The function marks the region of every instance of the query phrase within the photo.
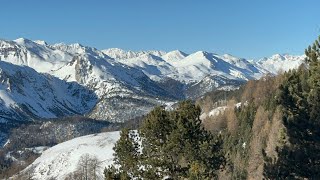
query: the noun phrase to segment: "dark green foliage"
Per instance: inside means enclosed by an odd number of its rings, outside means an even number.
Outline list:
[[[129,129],[123,129],[120,135],[120,139],[119,140],[116,144],[114,148],[116,156],[117,155],[114,160],[116,164],[121,164],[120,171],[125,172],[129,174],[136,175],[138,172],[138,158],[140,154],[139,151],[139,146],[137,142],[138,141],[135,141],[136,136],[134,132],[133,131],[129,131]]]
[[[139,146],[136,140],[135,139],[137,138],[135,133],[126,128],[125,128],[121,131],[120,136],[120,138],[113,149],[115,150],[115,156],[114,160],[116,165],[121,165],[118,169],[113,166],[111,166],[105,169],[104,173],[105,177],[105,179],[109,180],[118,179],[125,180],[130,179],[130,175],[137,177],[139,172],[138,159],[140,155],[139,150]]]
[[[320,73],[319,50],[319,43],[317,40],[312,47],[310,46],[305,51],[307,56],[306,61],[309,66],[309,71],[304,68],[288,72],[282,85],[280,86],[278,96],[278,103],[283,107],[283,122],[285,126],[288,139],[287,143],[277,149],[278,154],[278,158],[276,161],[266,158],[266,163],[264,173],[267,178],[272,179],[301,179],[305,178],[310,179],[316,179],[320,177],[320,94]]]
[[[123,172],[121,172],[113,166],[111,166],[107,168],[104,171],[105,179],[108,180],[130,180],[130,178],[128,174]]]
[[[148,114],[138,131],[143,153],[139,152],[139,148],[133,139],[138,139],[127,134],[134,131],[123,130],[120,138],[115,147],[115,159],[116,165],[120,165],[119,169],[110,166],[105,172],[106,178],[115,177],[122,179],[120,175],[127,175],[134,177],[148,179],[160,179],[167,176],[176,179],[182,178],[201,179],[212,178],[216,176],[216,172],[225,162],[220,150],[222,144],[221,140],[203,129],[199,118],[201,111],[199,107],[194,105],[191,101],[185,101],[180,103],[176,110],[169,112],[160,107],[156,108]]]
[[[252,127],[255,116],[257,109],[252,101],[247,104],[248,105],[244,105],[239,108],[235,108],[236,115],[239,122],[238,127],[236,132],[231,133],[227,131],[223,131],[223,140],[224,144],[223,144],[225,152],[229,160],[228,162],[228,166],[230,173],[232,179],[247,179],[247,173],[246,168],[248,164],[249,154],[248,149],[243,147],[243,143],[247,144],[251,141],[252,135]],[[235,159],[242,162],[240,164],[233,164]]]

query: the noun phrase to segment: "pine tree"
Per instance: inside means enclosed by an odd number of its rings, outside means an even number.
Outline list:
[[[141,139],[143,146],[142,160],[144,165],[145,165],[145,169],[144,176],[150,178],[159,178],[159,174],[164,171],[170,168],[172,160],[172,158],[170,158],[166,155],[164,147],[170,133],[174,127],[172,121],[169,117],[169,112],[165,111],[162,107],[157,107],[150,112],[144,120],[143,124],[139,130],[139,134],[142,138]]]
[[[283,122],[286,128],[286,135],[288,138],[288,142],[277,149],[278,155],[278,159],[275,161],[268,159],[265,168],[265,176],[270,179],[305,179],[316,179],[320,177],[320,111],[320,74],[319,43],[320,37],[313,45],[308,47],[305,51],[307,57],[306,62],[309,66],[309,70],[301,68],[297,71],[295,70],[287,73],[284,81],[279,89],[278,104],[282,106],[283,116]]]
[[[308,99],[309,102],[311,107],[311,118],[319,123],[320,123],[320,110],[319,112],[320,104],[320,54],[320,49],[319,45],[320,37],[319,35],[319,39],[315,41],[315,42],[312,47],[305,51],[307,56],[306,60],[309,64],[309,71],[310,75],[309,80],[310,91]]]
[[[140,155],[138,142],[136,139],[136,135],[133,131],[126,128],[122,130],[120,134],[120,138],[113,148],[115,152],[115,156],[114,161],[116,166],[119,166],[119,170],[112,166],[106,169],[104,173],[107,180],[108,179],[130,179],[129,176],[130,175],[134,176],[138,176],[139,172],[139,157]]]
[[[126,175],[130,177],[149,179],[159,179],[165,177],[170,177],[174,179],[187,178],[194,178],[199,179],[212,178],[216,176],[216,172],[224,163],[224,158],[221,151],[221,140],[203,129],[199,118],[201,111],[199,107],[194,105],[191,101],[185,101],[180,103],[176,110],[169,112],[160,107],[155,108],[147,115],[138,131],[142,152],[140,155],[139,148],[136,147],[134,139],[127,135],[131,132],[127,130],[122,131],[120,140],[116,143],[115,150],[115,162],[120,168],[109,167],[105,172],[105,177],[110,179],[112,177],[121,179],[121,175]]]

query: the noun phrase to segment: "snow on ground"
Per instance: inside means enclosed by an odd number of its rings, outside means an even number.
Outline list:
[[[25,150],[29,150],[33,152],[33,153],[40,154],[41,154],[50,147],[46,146],[39,146],[37,147],[29,148],[25,148]]]
[[[169,111],[174,109],[173,105],[174,106],[177,102],[178,104],[177,100],[176,102],[169,102],[165,103],[165,110],[168,110]]]
[[[208,113],[209,117],[214,116],[216,116],[223,112],[227,109],[227,106],[220,106],[222,107],[218,107],[212,110]]]
[[[15,104],[15,101],[10,97],[10,93],[9,95],[5,90],[0,90],[0,101],[3,101],[4,105],[8,108],[12,105]],[[2,89],[1,86],[0,84],[0,89]]]
[[[200,117],[201,120],[203,120],[207,118],[208,117],[218,116],[219,114],[225,111],[228,107],[226,106],[220,106],[218,107],[217,107],[211,110],[210,112],[206,113],[206,112],[201,114]]]
[[[70,140],[52,147],[44,151],[41,156],[37,159],[22,172],[26,172],[34,168],[32,175],[32,179],[41,180],[53,178],[58,179],[63,179],[70,173],[74,172],[77,168],[77,164],[81,156],[85,154],[89,154],[90,156],[94,156],[98,158],[98,160],[102,162],[99,174],[103,175],[104,168],[113,163],[113,147],[116,142],[120,137],[119,130],[114,132],[110,132],[90,135],[77,138]],[[102,177],[99,178],[103,179]]]
[[[217,107],[213,109],[208,113],[203,113],[200,115],[200,119],[203,120],[208,117],[212,117],[217,116],[222,113],[228,108],[230,107],[226,106],[220,106],[218,107]],[[240,108],[242,103],[240,102],[233,105],[235,106],[233,107]],[[246,107],[247,103],[247,102],[245,102],[244,104]]]

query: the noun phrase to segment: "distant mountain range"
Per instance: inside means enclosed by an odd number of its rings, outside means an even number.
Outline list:
[[[302,64],[305,56],[282,55],[278,54],[258,60],[249,60],[226,54],[222,55],[201,51],[190,54],[177,50],[169,52],[159,51],[127,51],[116,48],[102,50],[77,44],[66,45],[62,43],[50,45],[43,41],[34,41],[21,38],[13,41],[0,40],[0,123],[8,123],[60,117],[75,115],[84,115],[96,119],[117,122],[125,121],[145,114],[156,105],[162,105],[182,99],[200,97],[205,93],[217,89],[228,89],[236,88],[241,84],[250,79],[258,79],[267,74],[273,74],[295,68]]]

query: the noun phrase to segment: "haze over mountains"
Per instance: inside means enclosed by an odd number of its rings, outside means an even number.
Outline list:
[[[62,43],[50,45],[43,41],[35,41],[21,38],[13,41],[5,40],[0,40],[0,123],[7,123],[68,116],[73,115],[85,115],[94,119],[121,122],[145,114],[157,105],[162,105],[182,99],[200,97],[205,93],[219,88],[224,89],[236,88],[244,82],[251,79],[258,79],[267,74],[275,74],[280,71],[285,71],[299,66],[304,61],[304,56],[281,55],[277,54],[270,57],[254,61],[236,57],[228,54],[220,55],[211,52],[199,51],[191,54],[187,54],[179,50],[169,52],[159,51],[127,51],[116,48],[101,50],[79,44],[66,45]]]

